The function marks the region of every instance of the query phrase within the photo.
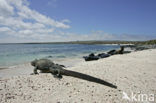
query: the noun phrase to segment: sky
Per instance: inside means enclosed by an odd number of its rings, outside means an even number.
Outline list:
[[[0,0],[0,43],[23,42],[50,42],[63,41],[100,40],[145,40],[156,39],[156,0]]]

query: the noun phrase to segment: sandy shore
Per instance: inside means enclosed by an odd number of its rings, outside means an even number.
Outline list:
[[[27,75],[31,74],[33,71],[34,66],[33,68],[30,63],[23,63],[25,64],[21,64],[13,66],[2,68],[0,68],[0,78],[6,78],[14,76]],[[74,59],[69,58],[66,58],[62,59],[58,59],[52,62],[64,65],[68,68],[68,67],[72,67],[76,65],[78,65],[84,62],[85,61],[81,58],[72,58]]]
[[[93,76],[104,80],[117,85],[118,89],[115,89],[99,84],[67,76],[64,76],[63,79],[59,80],[55,78],[50,74],[29,75],[32,71],[33,67],[29,64],[25,64],[13,67],[10,69],[6,69],[0,70],[0,103],[35,103],[33,102],[40,103],[78,103],[82,102],[87,103],[124,103],[129,102],[131,103],[136,102],[140,102],[142,99],[141,94],[146,94],[147,98],[143,97],[144,102],[146,98],[146,103],[151,100],[153,95],[156,95],[156,49],[150,49],[152,50],[147,50],[135,52],[129,54],[119,55],[112,56],[108,58],[97,60],[99,61],[81,62],[76,65],[77,66],[66,68],[70,70],[73,70]],[[129,100],[127,99],[123,99],[123,93],[125,93],[129,96]],[[136,95],[134,100],[131,96],[132,94]],[[17,77],[9,74],[12,74],[16,75],[18,73]],[[156,103],[156,98],[154,98],[154,99]],[[154,103],[154,101],[150,102]]]

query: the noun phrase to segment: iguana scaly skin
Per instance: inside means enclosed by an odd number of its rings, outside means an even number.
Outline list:
[[[62,75],[60,75],[59,71],[64,68],[61,68],[65,66],[62,65],[54,64],[51,60],[47,59],[38,59],[40,60],[35,59],[35,60],[31,62],[31,65],[35,67],[34,70],[34,74],[38,74],[37,70],[40,70],[42,74],[43,73],[52,73],[54,76],[55,77],[62,78]],[[58,73],[54,72],[53,73],[50,71],[54,69],[57,69],[58,72],[56,72]]]
[[[32,66],[36,67],[35,68],[34,70],[34,74],[37,74],[37,70],[41,70],[39,71],[46,73],[44,72],[49,73],[51,73],[55,76],[53,77],[62,78],[62,75],[75,77],[78,78],[89,81],[105,85],[113,88],[117,88],[118,87],[101,79],[93,77],[92,76],[77,72],[69,70],[67,70],[63,69],[61,65],[55,64],[51,61],[47,59],[42,59],[38,60],[35,60],[31,62]]]
[[[60,70],[56,69],[52,69],[50,70],[53,74],[54,71],[56,74],[59,70],[59,72],[61,75],[62,76],[63,75],[70,76],[78,78],[85,80],[86,80],[97,83],[105,85],[113,88],[117,88],[117,86],[116,86],[101,79],[93,77],[89,75],[77,72],[69,70],[61,69]]]

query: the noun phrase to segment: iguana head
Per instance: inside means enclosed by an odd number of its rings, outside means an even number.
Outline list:
[[[30,63],[32,64],[30,65],[35,66],[37,61],[39,60],[36,59]]]

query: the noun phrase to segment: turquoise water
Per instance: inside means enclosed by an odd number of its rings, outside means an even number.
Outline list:
[[[112,49],[116,49],[120,47],[117,45],[93,45],[75,44],[0,44],[0,67],[10,66],[27,62],[29,62],[37,58],[37,59],[42,58],[49,58],[54,59],[63,58],[82,57],[82,55],[87,55],[90,53],[94,53],[111,50]]]

